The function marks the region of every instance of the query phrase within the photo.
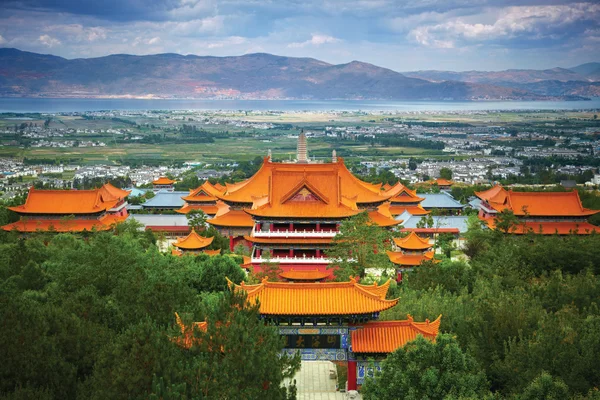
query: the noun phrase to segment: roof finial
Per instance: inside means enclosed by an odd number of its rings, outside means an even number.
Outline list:
[[[297,162],[300,163],[307,163],[308,161],[307,148],[307,143],[306,136],[303,131],[302,129],[301,132],[298,138],[297,151]]]
[[[335,148],[332,152],[332,163],[337,163],[337,156]]]

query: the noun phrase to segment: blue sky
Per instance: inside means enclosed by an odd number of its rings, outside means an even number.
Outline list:
[[[585,62],[600,61],[600,1],[572,2],[556,0],[493,1],[489,0],[427,0],[423,1],[385,0],[162,0],[2,0],[0,7],[0,46],[59,55],[67,58],[94,57],[117,53],[140,54],[173,53],[222,56],[261,52],[302,57],[311,57],[337,64],[358,60],[400,71],[427,69],[450,70],[496,70],[512,68],[532,68],[571,67]]]

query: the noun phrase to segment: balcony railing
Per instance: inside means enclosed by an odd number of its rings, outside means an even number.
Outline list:
[[[293,257],[285,256],[283,257],[279,256],[275,256],[268,258],[261,257],[257,257],[253,256],[251,259],[251,263],[262,263],[269,262],[273,263],[296,264],[328,264],[332,262],[332,260],[328,258],[320,257]]]
[[[252,234],[253,237],[261,237],[294,238],[304,237],[309,238],[333,238],[339,231],[333,230],[304,230],[266,231],[257,230],[253,227]]]

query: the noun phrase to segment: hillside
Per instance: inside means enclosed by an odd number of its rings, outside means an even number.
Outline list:
[[[284,57],[261,53],[227,57],[221,57],[169,54],[138,56],[119,54],[96,58],[70,60],[55,56],[39,54],[4,48],[0,50],[0,96],[23,97],[125,97],[279,99],[399,99],[422,100],[532,99],[543,100],[548,98],[522,89],[476,82],[445,81],[440,83],[407,76],[388,69],[357,61],[339,65],[334,65],[311,58]]]
[[[461,72],[434,70],[404,72],[403,75],[414,78],[427,80],[431,82],[442,82],[447,80],[458,81],[468,83],[493,85],[522,90],[534,93],[543,96],[576,96],[593,97],[600,96],[600,63],[589,63],[568,69],[562,68],[556,68],[540,70],[524,69],[512,69],[500,71],[465,71]]]

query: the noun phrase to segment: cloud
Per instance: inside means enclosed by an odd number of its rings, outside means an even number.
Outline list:
[[[499,15],[495,20],[489,23],[470,21],[466,18],[461,17],[438,24],[419,26],[410,31],[409,36],[421,45],[433,47],[453,47],[456,41],[479,42],[498,40],[508,40],[526,36],[526,40],[556,39],[576,33],[578,28],[573,26],[579,23],[597,21],[600,17],[600,4],[584,3],[572,4],[574,5],[518,6],[494,10]],[[494,9],[488,12],[493,13]]]
[[[147,43],[147,44],[151,45],[158,44],[160,42],[160,38],[158,37],[154,37],[150,39],[149,39]]]
[[[46,34],[39,36],[38,41],[43,45],[47,47],[53,47],[61,44],[61,41]]]
[[[1,34],[0,37],[0,45],[7,43],[7,41]]]
[[[87,28],[80,24],[57,24],[44,27],[44,31],[53,33],[53,34],[62,36],[64,41],[91,42],[107,38],[106,29],[99,27],[89,27]]]
[[[311,39],[303,42],[295,42],[288,44],[288,48],[302,48],[308,46],[319,46],[325,44],[337,43],[342,40],[331,36],[319,34],[312,34]]]

